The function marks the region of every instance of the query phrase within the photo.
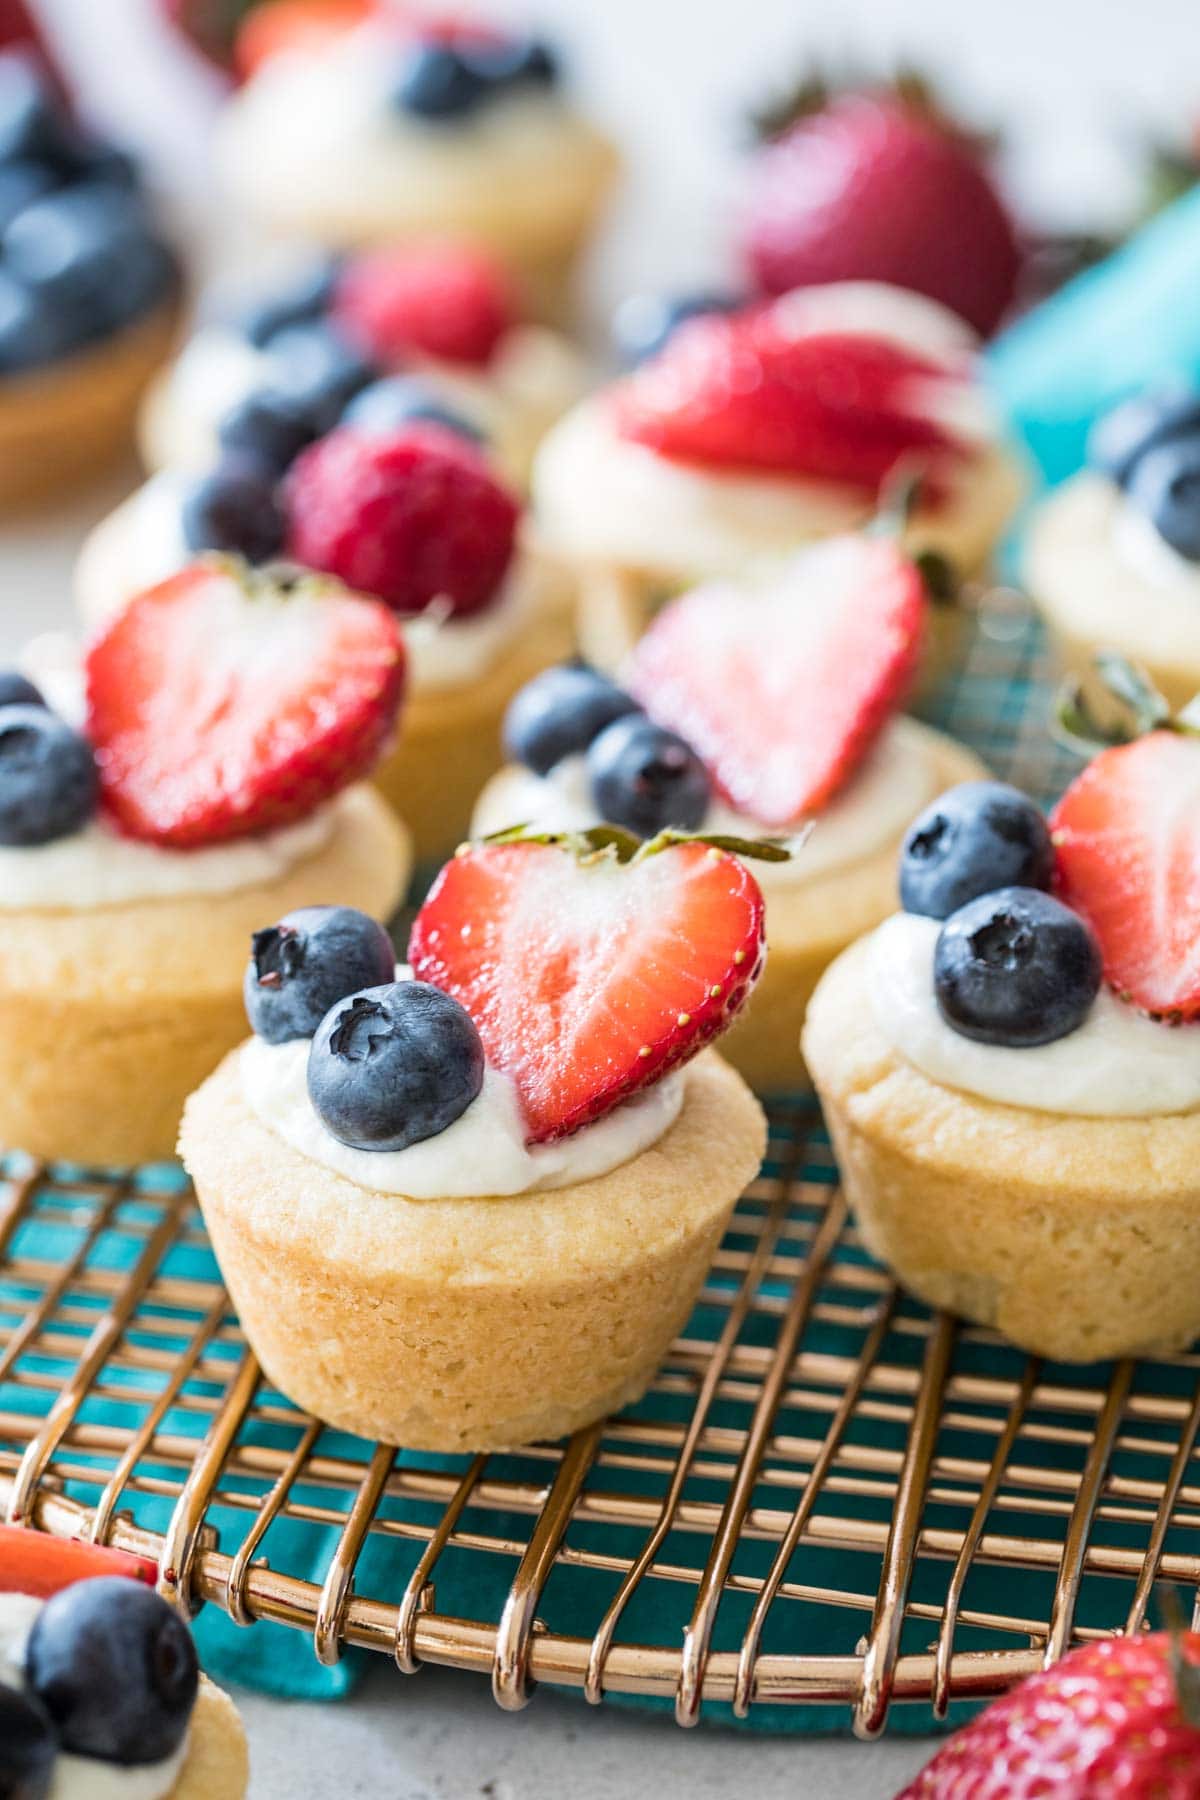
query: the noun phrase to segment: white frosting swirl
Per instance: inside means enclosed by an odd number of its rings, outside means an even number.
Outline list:
[[[985,1044],[961,1036],[940,1016],[934,987],[933,964],[940,921],[902,913],[891,916],[870,939],[871,1003],[877,1026],[900,1055],[935,1082],[989,1101],[1049,1113],[1091,1117],[1149,1117],[1191,1111],[1200,1106],[1200,1025],[1171,1026],[1152,1020],[1102,988],[1080,1028],[1050,1043],[1025,1049]]]
[[[310,1044],[304,1039],[271,1046],[255,1036],[240,1050],[241,1087],[248,1106],[261,1122],[303,1156],[330,1169],[368,1190],[420,1200],[513,1195],[537,1190],[558,1189],[597,1177],[627,1162],[657,1142],[678,1116],[683,1098],[684,1074],[669,1075],[568,1138],[527,1148],[515,1086],[509,1077],[488,1065],[480,1094],[444,1132],[399,1151],[361,1151],[343,1144],[327,1131],[309,1100],[306,1076]]]
[[[815,817],[811,832],[796,855],[784,863],[754,862],[754,872],[763,888],[802,885],[862,861],[896,843],[912,820],[943,786],[934,752],[935,734],[912,719],[896,718],[888,725],[853,778]],[[544,778],[520,766],[509,766],[488,784],[474,812],[471,835],[483,836],[521,822],[549,832],[581,829],[601,822],[590,792],[584,757],[565,758]],[[749,838],[776,835],[776,831],[714,800],[702,821],[701,830]]]
[[[48,1800],[161,1800],[172,1791],[188,1752],[187,1735],[170,1757],[142,1765],[121,1765],[62,1752],[56,1758]],[[39,1598],[13,1592],[0,1593],[0,1681],[8,1686],[25,1689],[25,1650],[29,1635],[44,1603]]]

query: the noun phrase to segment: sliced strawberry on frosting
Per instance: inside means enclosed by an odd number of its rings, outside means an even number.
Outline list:
[[[250,9],[237,29],[231,56],[238,75],[246,80],[279,54],[295,52],[318,56],[340,37],[368,19],[384,14],[379,0],[265,0]],[[180,12],[186,14],[191,0],[173,0]],[[190,27],[193,37],[199,33],[194,22]]]
[[[290,824],[369,771],[393,733],[403,691],[405,654],[397,623],[386,607],[316,578],[285,585],[223,558],[199,562],[134,600],[93,642],[86,659],[89,737],[96,754],[105,808],[125,834],[178,849],[213,844]]]
[[[476,845],[445,866],[414,922],[408,954],[415,976],[454,996],[471,1013],[490,1062],[514,1080],[532,1144],[562,1137],[584,1127],[690,1058],[727,1025],[750,991],[763,957],[763,901],[755,878],[736,857],[698,842],[680,843],[622,864],[611,853],[581,857],[559,844],[520,843]]]
[[[791,297],[735,314],[706,315],[681,325],[660,353],[619,385],[613,401],[618,432],[666,456],[708,465],[797,475],[855,486],[875,494],[900,462],[911,461],[935,472],[966,448],[947,423],[965,387],[961,359],[943,363],[923,349],[861,330],[807,329],[804,309],[792,306]]]
[[[680,734],[699,754],[723,797],[739,811],[768,827],[786,827],[820,808],[853,773],[907,690],[917,663],[928,604],[919,572],[892,542],[859,534],[824,541],[794,556],[769,589],[748,602],[737,589],[717,584],[699,588],[666,606],[634,649],[626,685],[656,721]]]
[[[1057,858],[1056,884],[1060,896],[1090,923],[1101,945],[1106,978],[1118,993],[1148,1013],[1188,1021],[1200,1017],[1200,739],[1164,729],[1099,754],[1067,789],[1049,819]]]

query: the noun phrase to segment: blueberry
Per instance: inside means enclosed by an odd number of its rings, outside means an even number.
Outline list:
[[[123,1765],[151,1764],[172,1755],[184,1738],[198,1690],[198,1663],[190,1632],[181,1618],[152,1588],[123,1576],[84,1579],[60,1590],[48,1600],[35,1621],[25,1654],[28,1686],[51,1715],[64,1751]]]
[[[348,402],[377,378],[378,370],[366,357],[349,345],[338,331],[322,323],[288,326],[273,337],[268,349],[275,365],[280,388],[316,428],[317,435],[322,435],[338,423]]]
[[[46,195],[20,211],[4,233],[3,248],[7,271],[32,291],[36,300],[58,309],[68,323],[72,343],[79,345],[103,335],[147,304],[147,295],[161,295],[173,263],[164,247],[148,236],[143,209],[137,197],[108,184],[86,183]]]
[[[413,422],[427,422],[437,424],[476,443],[486,442],[485,435],[479,426],[441,400],[429,384],[416,377],[397,375],[374,381],[356,394],[343,413],[343,422],[371,432],[387,434]]]
[[[17,670],[0,670],[0,710],[14,705],[44,708],[46,703],[38,688]]]
[[[141,317],[175,293],[180,281],[179,263],[173,251],[149,229],[131,235],[126,241],[120,255],[121,276],[118,290],[110,295],[105,311],[105,324],[109,330],[116,330]]]
[[[218,438],[223,449],[252,457],[266,468],[282,474],[299,453],[319,435],[314,418],[300,397],[292,395],[280,387],[257,389],[247,395],[224,415],[218,427]]]
[[[137,159],[129,152],[111,143],[80,134],[71,145],[71,172],[78,176],[97,181],[128,191],[140,190],[142,183],[141,171]]]
[[[313,323],[321,319],[330,306],[340,271],[340,261],[330,256],[312,260],[283,284],[249,302],[242,310],[238,321],[242,331],[252,344],[260,348],[268,346],[277,334],[293,327]]]
[[[480,1092],[484,1073],[484,1053],[477,1029],[459,1002],[429,984],[405,981],[369,988],[335,1003],[320,1025],[308,1056],[307,1085],[313,1106],[332,1135],[353,1148],[381,1151],[401,1150],[443,1132],[458,1119]]]
[[[287,521],[278,494],[276,476],[249,457],[227,456],[208,474],[193,482],[184,495],[181,510],[182,533],[190,552],[219,551],[240,555],[253,564],[268,561],[282,550]]]
[[[43,1800],[50,1794],[58,1745],[49,1715],[36,1699],[8,1686],[0,1686],[0,1795],[7,1800]]]
[[[702,292],[677,296],[643,294],[630,296],[618,308],[614,316],[612,328],[613,341],[623,363],[632,365],[647,359],[661,350],[675,330],[687,320],[716,313],[729,313],[744,304],[743,298],[727,293]]]
[[[385,929],[366,914],[346,906],[311,906],[287,914],[278,923],[255,933],[243,985],[246,1010],[253,1032],[270,1044],[313,1036],[330,1007],[354,991],[390,983],[394,979],[395,952]]]
[[[1200,394],[1185,388],[1175,387],[1134,396],[1104,415],[1093,428],[1088,441],[1089,462],[1120,486],[1127,484],[1138,460],[1145,452],[1178,436],[1200,434]]]
[[[65,149],[65,130],[59,110],[40,71],[31,60],[17,53],[0,55],[0,163],[21,159],[54,161]]]
[[[416,45],[403,57],[392,92],[392,103],[400,110],[430,121],[441,121],[458,119],[475,111],[488,96],[490,84],[485,74],[477,68],[453,45],[439,42],[425,42]]]
[[[552,86],[559,80],[560,70],[557,55],[550,45],[541,38],[520,36],[494,40],[484,39],[476,44],[464,39],[458,49],[465,61],[488,83],[497,87],[524,83]]]
[[[1145,452],[1136,462],[1128,484],[1130,501],[1147,516],[1161,537],[1181,556],[1191,561],[1200,561],[1200,427],[1199,423],[1193,436],[1174,439]]]
[[[82,736],[40,705],[20,704],[0,708],[0,845],[35,847],[79,830],[94,812],[97,794],[97,774],[92,749]]]
[[[972,781],[953,787],[926,808],[908,830],[901,852],[899,879],[901,904],[906,912],[942,919],[977,896],[1005,886],[1049,888],[1055,860],[1047,824],[1039,808],[1016,788],[996,781]]]
[[[78,338],[78,328],[69,315],[49,300],[36,298],[27,288],[0,268],[0,374],[17,373],[41,366],[71,349]]]
[[[30,160],[19,160],[0,165],[0,232],[6,230],[14,218],[29,205],[56,189],[59,184],[56,174],[48,165]]]
[[[1011,886],[976,897],[947,918],[938,935],[934,958],[934,987],[941,1017],[960,1035],[984,1043],[1019,1048],[1051,1042],[1079,1028],[1096,997],[1102,980],[1101,953],[1091,932],[1081,917],[1051,896],[1034,888]]]
[[[596,736],[587,753],[587,770],[594,802],[603,819],[648,839],[667,827],[689,832],[700,827],[708,808],[712,791],[703,763],[684,739],[638,714],[619,719]]]
[[[544,776],[562,759],[586,751],[598,734],[616,720],[639,711],[637,702],[603,674],[582,663],[567,663],[546,669],[520,689],[508,706],[503,725],[504,746],[509,756]]]

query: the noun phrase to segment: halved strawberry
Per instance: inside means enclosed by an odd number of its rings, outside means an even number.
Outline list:
[[[232,59],[237,73],[243,80],[256,73],[261,66],[284,51],[298,50],[314,55],[349,30],[382,10],[378,0],[264,0],[248,10],[243,21],[233,27]],[[180,12],[197,10],[195,0],[174,0]],[[190,31],[196,35],[194,23]]]
[[[743,863],[727,852],[696,842],[673,845],[624,863],[610,852],[582,857],[560,844],[517,842],[470,847],[444,867],[414,922],[408,957],[416,976],[455,996],[467,1009],[481,1034],[488,1060],[515,1080],[532,1144],[563,1137],[587,1125],[691,1057],[724,1028],[745,1000],[763,964],[763,901],[756,880]]]
[[[1185,1021],[1200,1017],[1200,738],[1162,730],[1100,753],[1070,785],[1051,814],[1050,825],[1057,856],[1056,885],[1061,898],[1089,921],[1100,943],[1107,980],[1120,995],[1152,1014]]]
[[[400,366],[414,353],[475,367],[485,366],[515,320],[515,301],[504,268],[484,248],[448,240],[386,247],[351,258],[343,269],[333,301],[333,317],[349,339],[381,366]]]
[[[671,335],[662,351],[624,380],[614,398],[616,424],[621,434],[666,456],[708,464],[794,474],[857,486],[874,494],[903,459],[919,460],[934,470],[963,451],[960,443],[937,417],[931,403],[939,383],[949,396],[963,375],[897,342],[864,334],[797,329],[785,300],[733,314],[708,314],[685,323]]]
[[[752,598],[718,583],[698,589],[667,605],[634,650],[625,684],[657,721],[679,733],[696,749],[726,801],[766,827],[784,827],[819,809],[850,776],[907,690],[918,656],[928,603],[919,572],[891,541],[864,535],[847,535],[818,543],[794,556],[766,591]]]
[[[397,622],[383,604],[351,594],[335,582],[310,576],[290,583],[252,572],[235,560],[208,557],[135,599],[94,641],[86,657],[88,734],[96,753],[104,805],[112,818],[127,835],[182,849],[215,843],[289,824],[370,770],[393,732],[403,692],[405,653]]]
[[[78,1580],[104,1576],[126,1576],[154,1586],[158,1572],[153,1561],[109,1547],[74,1539],[61,1539],[24,1525],[0,1524],[0,1593],[17,1592],[46,1599]]]

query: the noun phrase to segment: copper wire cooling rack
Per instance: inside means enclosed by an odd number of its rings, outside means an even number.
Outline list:
[[[8,1160],[0,1186],[0,1490],[9,1518],[156,1556],[164,1590],[186,1608],[215,1604],[243,1624],[267,1618],[311,1633],[317,1657],[330,1664],[351,1644],[386,1653],[407,1673],[430,1661],[487,1673],[502,1707],[522,1707],[536,1682],[669,1700],[683,1725],[708,1712],[825,1702],[867,1736],[882,1730],[894,1700],[943,1711],[949,1699],[993,1694],[1081,1639],[1143,1624],[1156,1578],[1200,1585],[1200,1473],[1194,1465],[1200,1404],[1196,1357],[1083,1368],[1041,1366],[991,1336],[908,1300],[860,1248],[816,1114],[808,1101],[772,1105],[770,1153],[718,1252],[701,1303],[642,1403],[567,1441],[502,1456],[442,1459],[328,1433],[266,1386],[219,1283],[190,1190],[172,1167],[109,1176]],[[1025,619],[997,610],[942,716],[1033,787],[1055,787],[1071,766],[1047,746],[1036,642]]]

